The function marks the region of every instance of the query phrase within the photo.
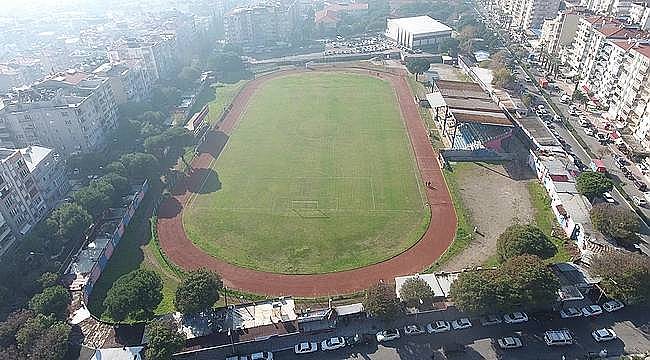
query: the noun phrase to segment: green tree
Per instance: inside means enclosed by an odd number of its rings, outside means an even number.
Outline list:
[[[38,337],[29,350],[27,357],[33,359],[45,359],[60,360],[64,359],[68,350],[68,343],[71,327],[67,324],[61,321],[57,321],[38,335]]]
[[[113,319],[117,321],[122,321],[128,318],[139,320],[150,319],[153,315],[153,311],[158,305],[162,299],[162,281],[159,275],[152,271],[141,269],[137,269],[118,278],[108,292],[104,302],[107,314]]]
[[[525,225],[515,224],[510,226],[501,234],[497,240],[497,254],[502,261],[517,256],[527,254],[535,255],[543,259],[549,258],[555,255],[557,251],[556,247],[544,233],[540,229],[533,225]]]
[[[191,88],[195,81],[199,79],[201,75],[201,71],[199,69],[189,66],[185,66],[177,76],[179,83],[183,85],[184,88]]]
[[[112,204],[115,206],[120,206],[122,195],[129,193],[130,189],[130,186],[127,178],[116,173],[107,173],[97,180],[108,184],[113,188],[113,192],[110,195]]]
[[[500,88],[509,89],[513,88],[515,80],[515,78],[508,69],[502,67],[493,71],[493,77],[492,84]]]
[[[572,97],[573,101],[577,102],[581,104],[586,108],[589,101],[589,97],[583,92],[580,90],[576,89],[573,94]]]
[[[450,295],[457,307],[463,311],[473,314],[483,314],[492,313],[502,309],[509,310],[512,304],[506,302],[507,298],[502,301],[499,296],[502,289],[498,282],[498,274],[497,270],[485,270],[483,271],[475,271],[463,272],[459,276],[452,284],[450,290]]]
[[[521,98],[522,102],[526,107],[526,108],[530,108],[532,104],[533,99],[532,95],[531,95],[527,93],[523,94]]]
[[[193,143],[194,139],[192,134],[186,129],[182,127],[173,127],[158,135],[147,138],[144,143],[144,147],[146,152],[154,155],[162,163],[167,167],[175,166],[178,159],[183,155],[185,148]]]
[[[74,203],[70,204],[66,203],[54,210],[46,220],[55,226],[56,230],[55,234],[57,238],[61,239],[65,242],[79,239],[84,232],[89,227],[92,222],[92,218],[88,212],[79,205]]]
[[[110,163],[103,169],[108,173],[113,173],[117,174],[121,176],[127,176],[127,170],[125,166],[121,162],[117,161],[114,161]]]
[[[115,190],[110,183],[94,181],[89,185],[78,190],[73,195],[75,202],[90,213],[93,217],[98,218],[111,204],[111,199]]]
[[[219,299],[219,292],[222,288],[223,284],[218,274],[206,269],[201,269],[190,272],[183,280],[176,291],[174,303],[177,311],[185,314],[200,313],[212,307]]]
[[[146,326],[145,335],[148,340],[146,348],[145,355],[147,360],[167,360],[172,358],[172,355],[184,348],[185,338],[181,332],[179,332],[175,325],[170,322],[158,320],[150,323]]]
[[[366,311],[369,315],[387,321],[393,320],[395,318],[401,313],[402,308],[399,300],[396,296],[393,288],[384,283],[380,283],[367,289],[364,296],[363,304]]]
[[[429,285],[424,279],[417,277],[413,277],[406,280],[400,289],[400,296],[401,300],[409,306],[415,307],[419,307],[420,304],[424,302],[431,301],[435,296],[435,294]]]
[[[29,302],[29,308],[38,313],[45,315],[52,315],[60,319],[66,318],[67,312],[67,308],[70,303],[71,298],[66,288],[59,285],[46,288],[40,293],[33,296]]]
[[[438,45],[438,51],[441,53],[446,53],[450,56],[455,57],[458,55],[460,43],[457,39],[453,38],[449,38],[449,39],[442,40]]]
[[[415,75],[417,80],[418,76],[428,70],[430,66],[430,61],[429,59],[421,58],[416,58],[414,59],[408,60],[406,63],[407,70],[411,73]]]
[[[613,188],[613,182],[603,174],[598,172],[586,171],[577,176],[576,183],[576,187],[579,193],[583,195],[592,201],[596,198],[600,196],[605,192],[611,191]]]
[[[168,109],[179,104],[181,97],[181,92],[177,87],[169,86],[155,85],[152,89],[151,102],[154,108],[169,110]]]
[[[614,239],[624,245],[629,246],[639,242],[639,238],[637,234],[640,230],[640,221],[637,215],[630,210],[619,206],[601,203],[593,206],[590,212],[590,217],[592,222],[596,229],[606,236]]]
[[[38,282],[42,289],[48,288],[56,285],[58,280],[58,274],[51,272],[46,272],[42,274],[41,275],[38,281]]]
[[[600,286],[604,289],[606,294],[611,297],[620,299],[629,304],[646,304],[650,303],[650,265],[650,260],[647,256],[619,251],[612,251],[614,252],[603,253],[596,256],[590,260],[590,269],[593,273],[601,278]]]
[[[136,152],[122,155],[119,159],[120,163],[122,163],[126,170],[128,177],[132,179],[140,179],[154,177],[158,176],[160,170],[160,166],[157,158],[150,154]]]

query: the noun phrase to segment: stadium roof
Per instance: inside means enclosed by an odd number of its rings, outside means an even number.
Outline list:
[[[418,17],[413,17],[392,19],[388,19],[388,21],[404,29],[413,34],[424,34],[451,31],[452,29],[448,26],[428,16],[416,16]]]

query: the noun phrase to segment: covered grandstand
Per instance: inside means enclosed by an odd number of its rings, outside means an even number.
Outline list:
[[[478,83],[440,80],[436,80],[433,93],[427,94],[427,99],[431,107],[431,112],[447,146],[454,150],[483,150],[487,149],[502,153],[502,142],[513,135],[514,125],[504,111],[494,103],[490,95],[483,90]]]

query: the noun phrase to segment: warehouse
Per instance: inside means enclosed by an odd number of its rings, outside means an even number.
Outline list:
[[[386,36],[403,46],[413,50],[418,49],[435,48],[440,42],[450,38],[452,29],[446,25],[428,16],[418,16],[416,17],[400,18],[387,20]]]

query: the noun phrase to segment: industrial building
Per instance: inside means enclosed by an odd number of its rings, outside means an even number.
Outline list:
[[[428,16],[418,16],[414,17],[391,19],[387,19],[387,27],[385,35],[389,38],[393,40],[398,44],[413,50],[420,49],[435,48],[441,42],[447,39],[451,38],[452,29],[448,26]]]

